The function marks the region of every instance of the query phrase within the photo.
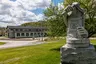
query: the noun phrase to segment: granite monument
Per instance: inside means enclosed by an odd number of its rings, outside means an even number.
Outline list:
[[[88,33],[86,29],[84,27],[85,17],[84,13],[84,9],[81,8],[79,3],[77,2],[76,2],[72,3],[73,4],[67,6],[64,10],[63,14],[64,18],[64,21],[67,27],[67,32],[66,43],[65,45],[61,47],[60,51],[61,55],[61,64],[69,63],[70,64],[96,64],[96,55],[94,46],[91,44],[89,39],[88,38]]]

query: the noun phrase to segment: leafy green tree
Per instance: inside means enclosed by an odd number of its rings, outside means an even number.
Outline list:
[[[4,27],[0,27],[0,36],[5,36],[6,32],[6,28]]]
[[[48,34],[53,37],[58,36],[64,36],[66,31],[66,29],[65,26],[66,28],[62,15],[60,14],[64,11],[63,10],[59,10],[58,7],[59,6],[53,6],[51,3],[50,7],[45,10],[44,13],[47,18],[48,26]]]
[[[49,28],[48,26],[49,30],[49,34],[54,37],[55,36],[63,36],[64,35],[66,31],[66,27],[64,23],[64,16],[63,18],[62,13],[64,9],[60,10],[59,11],[57,6],[53,6],[51,3],[50,7],[45,10],[44,13],[47,18],[47,21],[49,25],[48,24]],[[81,7],[85,10],[85,19],[86,17],[85,22],[85,27],[87,30],[89,34],[88,38],[89,37],[90,37],[95,34],[96,34],[96,0],[64,0],[64,7],[66,7],[68,5],[73,3],[74,2],[79,2]]]
[[[89,37],[90,37],[95,34],[96,34],[96,0],[65,0],[64,3],[65,8],[66,6],[73,3],[74,2],[79,2],[81,6],[81,7],[85,9],[85,17],[86,15],[85,23],[85,27],[87,30],[89,34],[88,38]]]

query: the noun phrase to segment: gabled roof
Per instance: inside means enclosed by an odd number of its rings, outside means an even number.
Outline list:
[[[29,28],[28,29],[30,28],[33,29],[31,28],[36,29],[48,29],[44,27],[38,27],[26,26],[7,26],[7,28],[27,28],[25,29]]]

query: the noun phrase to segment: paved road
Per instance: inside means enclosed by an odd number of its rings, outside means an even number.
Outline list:
[[[6,42],[6,44],[2,45],[0,45],[0,49],[8,48],[19,47],[24,46],[35,45],[45,43],[43,42],[39,42],[38,40],[28,41],[18,41],[6,40],[0,40],[0,42]]]

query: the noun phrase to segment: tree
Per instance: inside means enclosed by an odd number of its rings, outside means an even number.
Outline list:
[[[5,36],[6,32],[6,28],[4,27],[0,27],[0,36]]]
[[[64,36],[66,31],[65,27],[67,26],[64,25],[64,21],[63,18],[61,14],[63,10],[58,10],[58,6],[55,6],[51,4],[50,7],[45,10],[44,13],[47,18],[48,26],[48,34],[53,37],[58,36]]]
[[[74,2],[79,2],[81,6],[81,7],[85,9],[85,17],[86,15],[85,19],[86,17],[85,22],[85,27],[87,30],[89,34],[88,38],[89,37],[90,37],[95,34],[96,34],[96,0],[65,0],[64,3],[65,8],[66,6],[73,3]]]
[[[59,11],[57,6],[53,6],[51,3],[50,7],[45,10],[44,13],[47,18],[47,20],[49,25],[48,29],[49,27],[49,34],[52,36],[61,36],[65,34],[66,30],[65,28],[66,28],[65,24],[64,23],[64,19],[62,15],[62,13],[64,9],[60,10]],[[96,34],[96,27],[95,29],[96,25],[96,1],[94,0],[64,0],[64,7],[66,7],[68,5],[73,3],[74,2],[79,2],[81,7],[84,9],[85,9],[85,19],[86,17],[85,22],[85,27],[87,30],[89,34],[88,38],[89,37],[90,37],[95,34]]]

